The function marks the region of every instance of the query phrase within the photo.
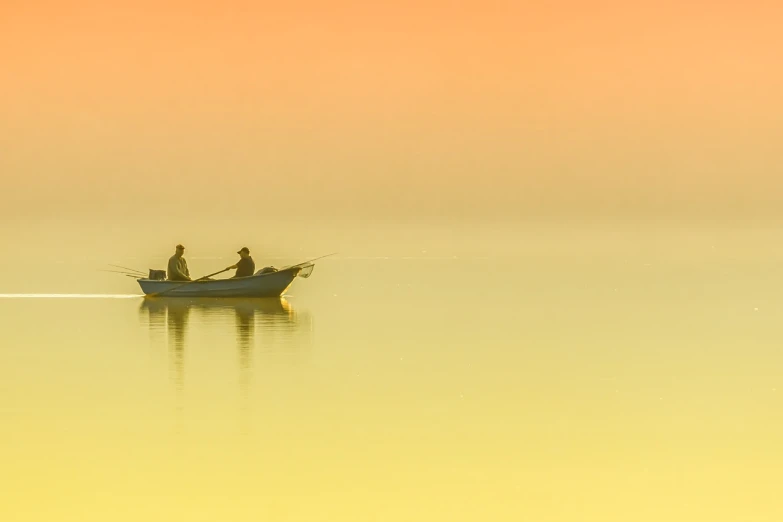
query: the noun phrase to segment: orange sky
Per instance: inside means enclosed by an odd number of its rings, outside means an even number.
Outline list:
[[[199,2],[18,2],[0,3],[0,163],[7,202],[0,214],[11,217],[29,214],[32,201],[53,215],[134,215],[141,200],[149,211],[168,212],[174,192],[187,208],[277,215],[287,211],[354,216],[436,215],[517,216],[532,214],[619,215],[641,213],[738,214],[777,213],[783,181],[777,128],[783,116],[783,75],[779,66],[783,8],[770,3],[646,3],[394,2],[382,7],[366,2]]]

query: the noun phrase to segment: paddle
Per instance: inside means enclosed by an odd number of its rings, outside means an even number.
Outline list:
[[[208,275],[207,275],[195,280],[185,282],[182,284],[171,287],[163,291],[156,293],[148,294],[148,297],[157,297],[173,290],[189,284],[204,280],[227,271],[231,268],[226,268],[222,270]]]

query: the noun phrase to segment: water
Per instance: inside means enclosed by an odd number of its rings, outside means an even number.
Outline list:
[[[169,253],[142,246],[145,238],[127,234],[120,242],[100,242],[102,229],[86,227],[62,240],[63,229],[45,227],[14,235],[3,246],[4,279],[0,280],[0,404],[1,520],[50,520],[510,520],[769,521],[780,519],[783,368],[780,330],[783,250],[772,227],[655,224],[625,225],[534,225],[511,227],[480,225],[464,228],[399,225],[376,227],[298,229],[298,239],[254,255],[258,265],[290,263],[339,248],[341,255],[318,263],[310,279],[298,279],[282,301],[142,300],[133,280],[94,271],[106,262],[150,268]],[[236,247],[190,241],[190,270],[205,274],[228,264]],[[45,262],[55,270],[25,278],[40,267],[25,247],[42,241],[53,249]]]

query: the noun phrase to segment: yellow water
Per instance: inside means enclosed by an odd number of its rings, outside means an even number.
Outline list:
[[[95,224],[70,234],[67,225],[5,230],[0,288],[0,463],[0,520],[379,521],[423,520],[646,521],[777,521],[782,519],[783,354],[781,340],[783,250],[773,227],[664,224],[478,226],[465,227],[302,225],[280,247],[272,231],[252,243],[252,230],[233,230],[246,239],[199,244],[195,231],[187,244],[191,270],[199,275],[227,265],[237,247],[249,242],[258,266],[294,262],[338,249],[341,255],[318,263],[311,278],[298,280],[280,302],[142,300],[132,279],[94,271],[109,263],[155,269],[170,253],[144,244],[149,232],[116,225],[110,232]],[[219,237],[217,227],[203,236]],[[45,260],[33,254],[44,247]]]

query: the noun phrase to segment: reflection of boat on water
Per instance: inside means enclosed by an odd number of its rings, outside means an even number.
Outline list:
[[[190,298],[148,297],[142,301],[142,308],[151,312],[160,311],[174,311],[200,309],[209,313],[216,312],[220,314],[228,310],[234,310],[237,314],[248,315],[253,315],[257,312],[261,314],[287,316],[293,316],[293,310],[290,304],[283,298]]]
[[[282,362],[288,364],[309,357],[312,338],[312,322],[308,313],[299,313],[283,298],[244,299],[240,298],[159,298],[144,298],[139,308],[139,321],[148,328],[154,345],[167,348],[169,378],[178,391],[179,412],[185,405],[185,373],[190,368],[188,389],[200,389],[198,381],[206,376],[209,380],[226,370],[225,359],[233,360],[233,366],[238,370],[237,381],[243,398],[241,407],[247,412],[251,406],[251,384],[258,371],[274,371],[274,364]],[[262,364],[254,364],[254,360],[260,356]],[[228,351],[226,344],[233,345]]]
[[[143,299],[140,308],[140,313],[147,316],[146,321],[151,331],[159,331],[166,330],[175,348],[181,350],[185,345],[187,331],[193,315],[199,317],[198,326],[208,325],[212,331],[226,325],[230,321],[234,323],[235,338],[241,349],[249,350],[255,342],[256,329],[260,331],[261,341],[266,351],[286,351],[301,343],[295,338],[295,332],[310,333],[310,319],[307,313],[303,316],[297,313],[285,298],[174,298],[160,297]]]
[[[251,340],[256,325],[270,333],[291,333],[300,327],[300,317],[284,298],[258,298],[254,299],[238,298],[161,298],[147,298],[142,301],[140,311],[147,313],[149,326],[153,329],[159,329],[164,325],[176,342],[184,343],[185,331],[193,311],[202,318],[202,322],[216,327],[226,323],[229,318],[233,316],[238,340]]]

